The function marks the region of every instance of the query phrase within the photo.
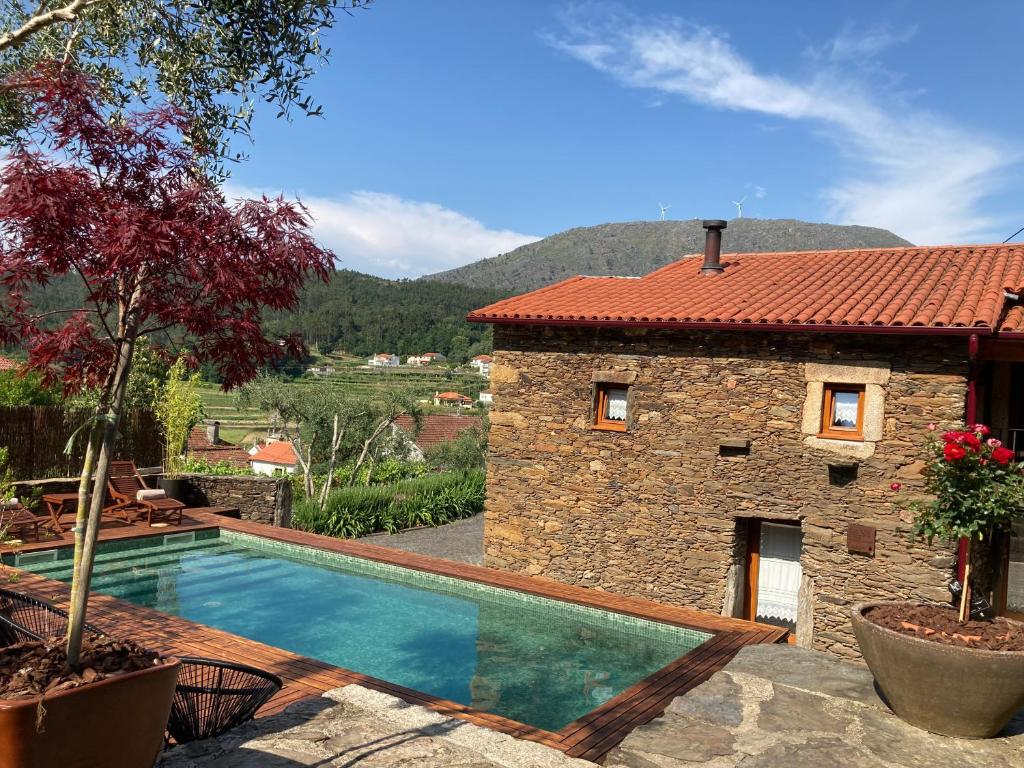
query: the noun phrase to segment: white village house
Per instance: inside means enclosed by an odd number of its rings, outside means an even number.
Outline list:
[[[368,359],[368,365],[372,367],[396,367],[400,365],[400,359],[397,355],[389,353],[378,353]]]
[[[429,352],[422,354],[409,356],[406,361],[406,364],[412,366],[425,366],[446,361],[446,356],[441,353],[433,352]]]
[[[252,471],[256,474],[271,476],[279,474],[293,474],[297,471],[298,461],[293,445],[290,441],[278,440],[261,447],[254,446],[250,461]]]
[[[476,355],[469,363],[480,375],[486,378],[490,378],[490,371],[492,359],[490,355]]]

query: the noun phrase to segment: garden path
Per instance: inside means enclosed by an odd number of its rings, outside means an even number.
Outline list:
[[[483,548],[484,514],[480,513],[470,518],[434,528],[419,528],[395,534],[374,534],[360,539],[367,543],[470,564],[483,565]]]

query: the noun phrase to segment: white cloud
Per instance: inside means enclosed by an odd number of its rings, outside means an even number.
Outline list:
[[[828,66],[802,81],[759,71],[733,48],[726,35],[678,18],[642,18],[601,7],[587,6],[587,13],[567,13],[563,35],[547,38],[557,48],[607,74],[624,86],[680,96],[702,105],[725,110],[747,111],[812,124],[837,145],[855,172],[822,191],[826,215],[831,221],[885,227],[917,243],[964,242],[992,237],[998,222],[978,212],[979,203],[998,186],[998,172],[1016,160],[992,138],[968,133],[937,115],[893,101],[884,103],[849,74]],[[895,35],[878,32],[857,42],[839,37],[831,44],[833,57],[876,52],[897,41]]]
[[[874,57],[893,47],[909,42],[917,33],[918,29],[916,25],[897,30],[886,24],[877,24],[861,31],[853,25],[847,24],[840,33],[821,48],[810,50],[812,56],[824,56],[834,61],[853,61],[857,62]]]
[[[313,231],[321,243],[335,252],[340,267],[392,278],[415,277],[452,268],[509,251],[524,244],[536,241],[538,237],[507,230],[490,229],[478,220],[435,203],[407,200],[393,194],[368,191],[357,191],[336,197],[297,195],[314,219]],[[229,197],[254,196],[264,191],[233,187],[226,190]]]

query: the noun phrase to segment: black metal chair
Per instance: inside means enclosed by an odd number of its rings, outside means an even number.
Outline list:
[[[167,729],[171,737],[179,744],[217,736],[253,718],[257,712],[283,685],[281,679],[272,674],[250,666],[197,657],[180,657],[181,664]]]
[[[68,613],[47,601],[14,591],[0,588],[0,647],[4,647],[20,642],[61,637],[67,635]],[[85,623],[85,631],[95,635],[104,635],[103,631],[93,625]]]

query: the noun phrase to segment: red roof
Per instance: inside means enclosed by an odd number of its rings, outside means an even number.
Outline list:
[[[473,401],[469,397],[456,392],[444,392],[436,395],[435,397],[440,400],[463,401]]]
[[[723,274],[701,275],[702,256],[689,256],[640,278],[578,276],[538,290],[498,302],[469,314],[468,319],[477,322],[552,322],[626,325],[635,323],[683,327],[782,326],[787,330],[830,330],[845,326],[846,330],[891,329],[931,329],[1024,332],[1024,312],[1007,293],[1024,293],[1024,244],[924,247],[722,255]]]
[[[4,371],[19,370],[21,366],[18,362],[5,357],[0,357],[0,371]]]
[[[474,357],[471,359],[475,361],[486,362],[491,362],[492,360],[490,355],[483,354]]]
[[[464,431],[474,428],[482,428],[482,418],[478,416],[473,416],[458,414],[427,414],[422,417],[421,431],[413,437],[415,428],[413,419],[407,415],[399,416],[395,423],[401,429],[410,435],[418,446],[422,449],[426,449],[443,442],[451,441]]]
[[[268,444],[254,455],[250,457],[250,461],[268,463],[292,466],[297,464],[297,458],[291,442],[287,441],[277,441]]]
[[[250,457],[246,451],[234,444],[218,438],[217,444],[213,444],[208,438],[205,426],[197,426],[192,429],[188,439],[188,453],[193,456],[204,459],[214,464],[224,461],[236,467],[249,467]]]

